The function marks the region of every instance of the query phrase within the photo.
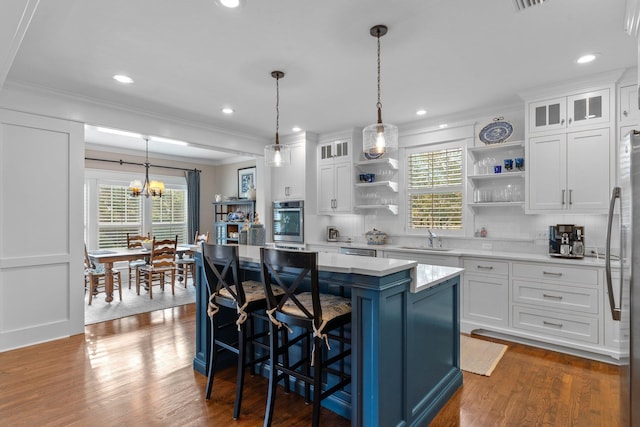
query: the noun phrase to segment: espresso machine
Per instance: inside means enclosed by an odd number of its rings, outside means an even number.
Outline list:
[[[549,254],[554,257],[573,258],[583,258],[585,245],[584,238],[584,228],[585,227],[567,224],[560,224],[553,226],[549,226]]]

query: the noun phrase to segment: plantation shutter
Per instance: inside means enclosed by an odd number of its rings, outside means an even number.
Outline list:
[[[110,184],[98,184],[98,248],[127,247],[127,233],[138,235],[142,234],[141,197],[133,197],[129,196],[127,186]]]
[[[187,232],[187,192],[186,188],[167,188],[161,198],[154,197],[152,201],[152,234],[157,240],[166,239],[174,239],[178,234],[178,243],[183,244],[188,243]]]
[[[458,148],[421,152],[410,154],[407,159],[408,165],[408,187],[409,191],[407,211],[408,215],[408,225],[410,229],[462,230],[463,172],[462,158],[463,150]]]

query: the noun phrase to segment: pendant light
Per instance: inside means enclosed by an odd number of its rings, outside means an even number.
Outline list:
[[[387,151],[391,149],[397,149],[398,145],[398,128],[394,125],[382,122],[382,105],[380,99],[380,66],[381,62],[380,57],[380,37],[384,36],[388,30],[387,26],[383,25],[376,25],[370,29],[370,34],[377,38],[377,123],[368,126],[363,129],[363,152],[369,157],[379,157]]]
[[[141,196],[150,197],[148,196],[156,197],[162,197],[165,187],[163,182],[154,180],[150,182],[149,177],[149,172],[150,164],[148,158],[148,139],[145,138],[146,146],[146,154],[144,166],[145,168],[145,180],[143,184],[140,180],[135,180],[130,182],[129,187],[132,196],[136,197]]]
[[[283,78],[285,74],[281,71],[272,71],[271,76],[276,79],[276,123],[275,144],[266,146],[264,150],[265,158],[265,163],[267,166],[278,167],[288,166],[291,162],[290,147],[286,145],[280,145],[279,140],[279,79]]]

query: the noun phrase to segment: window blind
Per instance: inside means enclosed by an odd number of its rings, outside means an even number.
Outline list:
[[[159,239],[173,239],[178,234],[178,243],[183,244],[188,243],[187,232],[187,193],[186,189],[180,188],[178,189],[167,189],[161,198],[153,198],[152,203],[152,235]]]
[[[98,248],[122,247],[126,247],[127,243],[126,237],[127,233],[138,235],[142,233],[141,197],[129,197],[127,186],[110,184],[98,184]]]
[[[462,229],[463,183],[463,150],[459,147],[449,149],[430,151],[426,151],[410,154],[407,158],[408,204],[407,209],[409,229],[423,229],[458,230]]]

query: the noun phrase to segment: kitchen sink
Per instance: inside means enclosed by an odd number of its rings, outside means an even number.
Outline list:
[[[399,246],[397,247],[401,249],[418,250],[428,252],[445,252],[453,250],[450,248],[434,248],[426,246]]]

